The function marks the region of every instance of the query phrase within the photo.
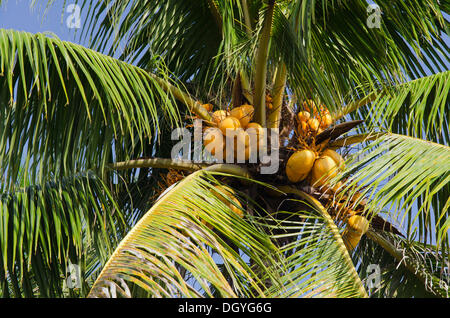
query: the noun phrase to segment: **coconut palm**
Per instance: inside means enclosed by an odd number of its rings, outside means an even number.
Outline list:
[[[449,116],[448,1],[375,1],[380,10],[370,7],[371,1],[247,0],[79,1],[86,16],[79,37],[89,43],[89,47],[59,40],[56,36],[0,29],[0,170],[1,186],[0,217],[0,295],[7,297],[427,297],[448,297],[450,173]],[[266,146],[274,153],[279,147],[278,170],[273,174],[261,173],[268,162],[220,163],[207,154],[201,161],[185,161],[173,156],[173,129],[184,128],[193,133],[200,120],[203,128],[217,126],[207,103],[215,110],[233,110],[242,105],[253,105],[252,122],[280,131]],[[295,182],[286,176],[287,162],[292,154],[306,148],[322,158],[324,149],[337,151],[346,162],[331,174],[313,179],[314,170]],[[320,118],[329,112],[332,125],[302,133],[299,111]],[[364,231],[351,222],[353,215],[364,222]],[[304,164],[296,163],[294,173]]]

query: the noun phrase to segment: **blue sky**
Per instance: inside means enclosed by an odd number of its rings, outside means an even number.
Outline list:
[[[63,12],[63,0],[56,0],[54,5],[51,5],[44,16],[46,1],[39,1],[32,9],[30,6],[31,0],[6,0],[6,3],[0,6],[0,28],[9,29],[14,29],[34,33],[50,31],[57,35],[60,39],[79,43],[83,44],[75,36],[75,29],[71,29],[65,24],[70,15],[70,13]]]

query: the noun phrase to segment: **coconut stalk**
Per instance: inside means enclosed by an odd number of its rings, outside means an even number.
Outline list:
[[[207,163],[194,163],[190,161],[184,160],[177,160],[162,158],[149,158],[147,159],[140,159],[132,160],[110,164],[108,166],[109,169],[114,170],[126,170],[140,168],[156,168],[184,170],[191,171],[195,171],[200,170],[211,165]]]
[[[242,0],[242,6],[244,18],[244,22],[246,27],[246,33],[251,37],[253,26],[251,20],[248,3],[247,0]]]
[[[230,164],[202,163],[196,163],[186,160],[178,160],[162,158],[150,158],[146,159],[141,159],[119,162],[108,165],[108,168],[112,170],[126,170],[140,168],[154,168],[171,169],[191,171],[196,171],[204,169],[206,171],[225,173],[246,178],[251,178],[249,171],[244,167],[238,165]]]
[[[339,111],[335,114],[333,116],[333,122],[334,122],[340,119],[346,115],[356,110],[361,107],[366,105],[370,103],[379,97],[379,92],[373,92],[361,99],[350,103],[344,107]]]
[[[173,95],[175,99],[181,102],[188,107],[189,111],[195,114],[200,118],[209,122],[212,122],[211,116],[208,111],[204,108],[200,102],[194,99],[187,93],[178,88],[167,81],[151,73],[148,74],[161,86],[161,88],[165,91]]]
[[[366,134],[360,134],[343,138],[338,139],[333,141],[329,143],[327,147],[333,150],[343,147],[345,147],[353,144],[360,143],[368,141],[372,141],[377,139],[383,135],[385,135],[385,133],[370,133]]]
[[[268,6],[263,23],[263,27],[256,52],[254,80],[255,85],[254,102],[255,112],[254,121],[258,123],[263,127],[266,127],[266,110],[265,97],[266,89],[267,67],[269,48],[271,30],[274,10],[275,0],[269,0]]]
[[[272,92],[273,100],[272,102],[273,106],[272,112],[268,115],[268,128],[279,128],[281,120],[281,116],[282,104],[284,96],[284,92],[286,84],[287,72],[285,64],[281,62],[281,64],[277,71]]]

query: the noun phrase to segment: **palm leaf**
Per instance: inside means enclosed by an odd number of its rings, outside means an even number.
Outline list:
[[[434,247],[426,247],[416,242],[409,242],[393,235],[390,236],[385,233],[383,237],[388,240],[402,252],[400,261],[390,254],[374,241],[366,236],[364,236],[355,250],[352,256],[354,263],[358,265],[358,271],[361,277],[365,277],[365,285],[371,297],[397,297],[401,298],[418,297],[445,297],[445,292],[448,288],[449,279],[448,274],[438,264],[445,264],[442,259],[448,258],[438,253]],[[411,272],[405,265],[405,260],[408,260],[408,264],[415,263],[418,270]],[[372,282],[370,275],[379,274],[378,281],[380,285],[376,285],[376,280]],[[378,273],[374,270],[377,266],[381,271]],[[433,276],[440,279],[437,281],[432,279]],[[425,281],[418,278],[422,277]]]
[[[19,168],[22,164],[26,171],[30,171],[34,180],[41,180],[51,172],[56,176],[86,170],[85,167],[102,169],[107,163],[129,158],[131,154],[142,153],[144,144],[153,143],[156,134],[160,131],[159,123],[164,117],[169,125],[175,125],[181,120],[178,109],[171,94],[164,91],[158,80],[145,71],[136,67],[74,44],[41,34],[34,35],[22,32],[0,30],[0,115],[3,119],[0,125],[0,175],[6,175],[3,182],[13,183],[16,178]],[[17,153],[22,153],[22,158],[17,159]]]
[[[405,83],[384,92],[376,99],[368,109],[367,123],[370,123],[368,129],[378,126],[382,126],[395,133],[408,135],[413,137],[425,139],[442,144],[448,144],[449,128],[449,118],[450,101],[449,97],[450,85],[450,71],[447,71]]]
[[[16,297],[32,297],[36,296],[47,297],[60,297],[64,296],[63,283],[69,263],[82,266],[82,294],[86,294],[86,281],[90,276],[84,276],[85,272],[83,265],[87,254],[95,256],[97,266],[105,263],[120,238],[127,228],[122,215],[111,193],[104,183],[92,173],[88,173],[47,183],[41,186],[28,186],[24,188],[15,188],[12,192],[2,189],[0,196],[0,292],[3,297],[12,294]]]
[[[423,241],[432,238],[432,242],[440,242],[448,245],[448,234],[445,229],[445,222],[448,218],[448,196],[450,176],[450,149],[446,146],[410,137],[388,133],[379,137],[361,150],[352,155],[347,168],[342,177],[346,179],[346,188],[351,189],[349,193],[359,192],[368,199],[367,209],[376,213],[384,209],[389,211],[391,217],[402,225],[406,227],[408,237],[415,235],[415,229],[419,229],[419,239]]]
[[[333,222],[326,221],[317,214],[313,215],[307,212],[291,212],[297,220],[300,213],[304,221],[294,221],[287,224],[275,224],[255,215],[249,215],[243,220],[238,217],[218,199],[212,190],[213,179],[203,170],[189,176],[160,198],[120,244],[98,278],[90,293],[90,297],[119,296],[126,297],[133,295],[124,291],[138,286],[150,296],[163,297],[212,297],[270,297],[307,295],[324,296],[331,294],[323,289],[324,285],[333,286],[327,290],[338,296],[361,296],[360,282],[342,242]],[[298,236],[300,231],[309,238],[279,250],[272,240],[278,236],[267,236],[276,229],[295,231],[291,235]],[[214,232],[204,225],[201,219],[211,225]],[[305,263],[310,264],[304,268],[298,266]],[[288,259],[282,255],[292,254]]]

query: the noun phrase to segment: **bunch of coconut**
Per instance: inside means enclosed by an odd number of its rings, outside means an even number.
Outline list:
[[[304,138],[317,135],[321,133],[333,123],[333,119],[325,105],[320,105],[318,108],[313,101],[309,100],[308,101],[304,101],[303,105],[304,111],[300,111],[297,115],[297,119],[298,123],[297,128],[297,133],[299,136]]]
[[[223,110],[218,110],[212,113],[212,120],[216,127],[208,128],[204,137],[204,145],[206,150],[218,159],[228,160],[226,158],[238,159],[248,161],[253,151],[257,151],[263,137],[263,129],[260,124],[252,122],[255,108],[251,105],[246,104],[234,108],[229,111]],[[233,146],[233,153],[230,153],[232,150],[227,148],[227,143]]]
[[[317,187],[320,187],[327,184],[329,180],[335,177],[340,169],[344,169],[344,160],[338,153],[331,149],[326,149],[318,153],[317,151],[310,149],[301,149],[294,152],[289,158],[286,165],[286,175],[291,183],[297,183],[307,179],[310,185]]]
[[[297,115],[298,124],[297,129],[298,140],[301,148],[296,150],[289,158],[286,164],[286,175],[291,183],[297,183],[307,179],[310,185],[317,187],[321,187],[327,184],[329,180],[336,176],[339,170],[344,168],[344,158],[332,149],[322,149],[314,144],[314,137],[330,126],[334,122],[327,108],[323,105],[317,108],[313,101],[308,100],[303,103],[304,110],[299,112]]]

